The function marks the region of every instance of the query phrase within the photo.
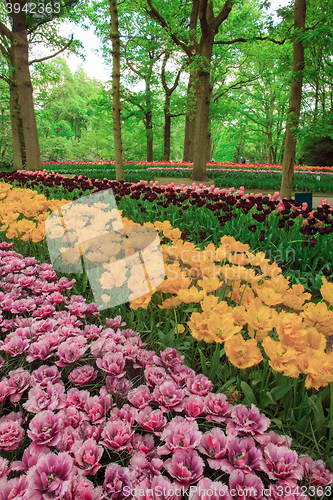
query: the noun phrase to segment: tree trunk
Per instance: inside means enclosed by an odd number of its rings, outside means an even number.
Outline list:
[[[117,0],[109,0],[109,4],[111,17],[111,32],[110,36],[112,43],[113,69],[112,80],[112,90],[113,112],[113,125],[114,149],[116,172],[116,181],[125,181],[122,151],[121,122],[120,91],[120,49],[119,30],[118,19]]]
[[[146,118],[145,123],[146,121],[146,128],[147,148],[147,162],[153,162],[153,136],[152,115],[151,110],[146,113]]]
[[[264,143],[262,146],[262,160],[264,164],[267,164],[267,145]]]
[[[270,130],[268,134],[268,164],[271,164],[272,162],[272,155],[273,151],[272,140],[272,131]]]
[[[202,37],[200,44],[200,68],[198,72],[198,86],[195,125],[194,147],[193,168],[191,179],[196,182],[201,181],[209,181],[206,171],[206,163],[209,145],[208,137],[209,117],[209,113],[212,89],[210,78],[210,66],[212,54],[214,38],[214,34],[210,32],[206,38]]]
[[[196,101],[196,89],[195,82],[197,74],[190,67],[190,75],[188,84],[187,95],[187,112],[185,120],[184,148],[183,157],[183,161],[188,161],[193,162],[194,148],[195,123]],[[191,58],[190,63],[191,65]]]
[[[273,150],[273,143],[272,145],[273,137],[273,123],[274,105],[276,96],[275,93],[272,93],[270,82],[269,81],[270,95],[270,102],[269,117],[268,138],[268,164],[272,164]]]
[[[211,161],[212,153],[212,143],[211,124],[211,120],[209,117],[208,125],[207,144],[207,155],[206,162],[210,162]]]
[[[32,171],[41,170],[41,160],[36,120],[33,99],[33,92],[29,68],[28,53],[28,44],[25,17],[25,12],[20,10],[18,14],[12,14],[13,20],[13,26],[12,30],[13,36],[13,51],[14,65],[20,105],[26,152],[26,169]]]
[[[235,162],[238,163],[240,162],[240,156],[241,144],[239,144],[236,149],[236,153]]]
[[[77,140],[78,136],[78,119],[76,116],[75,121],[75,140]]]
[[[283,155],[285,146],[286,134],[285,132],[283,135],[283,137],[281,147],[279,158],[280,158],[280,163],[284,162],[283,161]]]
[[[316,81],[315,94],[314,112],[313,121],[313,137],[317,136],[316,135],[316,129],[317,115],[318,107],[319,89],[319,77]]]
[[[171,141],[171,117],[170,108],[171,96],[174,91],[178,86],[179,80],[183,67],[180,68],[177,75],[173,85],[170,89],[168,86],[166,80],[166,76],[165,71],[166,65],[171,53],[170,51],[166,51],[162,64],[161,75],[162,84],[165,92],[164,115],[164,154],[163,158],[165,162],[170,160]]]
[[[293,61],[292,74],[294,78],[292,83],[286,129],[286,138],[282,169],[282,180],[280,193],[280,197],[290,199],[292,195],[294,180],[294,170],[296,147],[296,141],[295,134],[297,131],[299,119],[302,94],[302,86],[304,62],[304,48],[301,42],[295,37],[293,45]],[[306,7],[306,0],[295,0],[294,13],[294,31],[298,30],[303,31],[305,27]]]
[[[10,109],[11,125],[12,135],[13,157],[13,170],[23,170],[22,154],[22,150],[20,130],[20,118],[19,97],[18,90],[17,86],[15,82],[16,81],[15,70],[12,76],[12,80],[10,84]]]
[[[170,160],[171,138],[171,126],[170,105],[170,96],[166,94],[165,98],[164,115],[164,152],[163,159],[164,161],[168,161]]]
[[[8,148],[9,144],[7,140],[6,142],[5,147],[3,151],[2,152],[2,159],[4,159],[7,153]]]
[[[149,162],[153,162],[153,135],[152,112],[152,108],[151,95],[150,84],[149,82],[150,76],[147,83],[146,81],[146,114],[145,118],[146,126],[147,148],[147,161]]]

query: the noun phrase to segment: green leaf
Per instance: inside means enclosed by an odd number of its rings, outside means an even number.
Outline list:
[[[274,418],[270,420],[272,421],[271,422],[275,423],[278,427],[282,427],[282,420],[281,420],[278,418]]]
[[[206,376],[207,376],[208,370],[207,371],[206,359],[201,349],[199,348],[198,350],[199,352],[201,364],[202,373]]]
[[[82,293],[83,295],[85,291],[89,280],[88,276],[86,272],[84,272],[84,275],[82,281]]]
[[[263,402],[263,408],[265,408],[270,405],[272,404],[276,404],[276,402],[272,396],[271,392],[268,391],[266,394],[266,395]]]
[[[220,347],[218,343],[216,346],[216,349],[213,355],[212,359],[208,377],[211,379],[213,375],[217,373],[220,363]]]
[[[274,387],[270,392],[272,397],[275,402],[277,402],[286,394],[291,390],[292,386],[290,385],[279,385],[281,386]]]
[[[241,381],[241,388],[243,392],[246,397],[250,402],[251,403],[257,406],[258,406],[258,404],[256,398],[252,389],[245,381]]]

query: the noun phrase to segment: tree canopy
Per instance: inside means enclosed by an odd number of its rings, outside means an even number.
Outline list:
[[[295,163],[331,163],[330,156],[322,155],[310,145],[329,144],[333,138],[333,81],[332,32],[333,0],[308,0],[304,31],[298,32],[294,27],[294,2],[277,10],[274,22],[268,2],[259,0],[216,0],[209,2],[202,0],[176,0],[170,3],[159,0],[122,0],[118,5],[120,48],[120,93],[123,160],[187,159],[194,162],[199,174],[204,171],[206,161],[239,161],[242,155],[254,162],[282,163],[286,143],[286,128],[290,106],[290,90],[296,75],[292,73],[293,45],[296,39],[304,48],[304,67],[302,71],[302,94],[296,140]],[[60,23],[68,20],[85,27],[92,26],[100,41],[99,55],[112,73],[112,57],[110,3],[105,0],[61,2],[61,16],[46,15],[38,19],[27,13],[25,21],[29,48],[46,41],[53,52],[63,51],[57,58],[34,60],[29,58],[38,133],[42,159],[114,159],[115,150],[112,134],[112,82],[99,82],[87,76],[82,69],[72,74],[63,57],[67,50],[83,53],[78,41],[65,40],[58,35]],[[9,2],[1,0],[2,29],[0,33],[1,67],[1,115],[3,135],[0,153],[5,158],[12,157],[13,147],[10,138],[10,89],[4,84],[9,82],[13,65],[6,55],[10,48],[10,15],[5,11]]]

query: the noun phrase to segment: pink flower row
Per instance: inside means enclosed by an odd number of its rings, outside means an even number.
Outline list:
[[[214,393],[211,381],[183,364],[184,358],[173,349],[166,349],[158,356],[145,348],[138,333],[126,327],[120,316],[106,320],[106,329],[86,321],[99,315],[96,304],[87,304],[82,296],[65,296],[75,280],[59,279],[49,264],[39,265],[34,258],[25,258],[11,250],[11,244],[0,243],[0,324],[4,339],[0,342],[4,358],[0,362],[3,375],[0,385],[0,399],[3,415],[0,419],[0,448],[8,453],[15,452],[17,460],[0,459],[0,499],[19,498],[23,500],[51,500],[154,499],[175,500],[188,495],[193,500],[208,498],[216,500],[240,497],[246,492],[248,499],[305,499],[299,488],[301,484],[327,490],[333,482],[333,476],[321,460],[314,461],[308,456],[299,456],[291,447],[291,438],[268,431],[270,420],[253,405],[250,409],[242,405],[231,405],[224,394]],[[141,377],[141,385],[134,386],[129,377],[136,378]],[[19,403],[21,412],[14,411]],[[34,363],[35,369],[30,369],[29,363]]]
[[[207,171],[232,172],[241,172],[258,173],[262,172],[269,173],[277,173],[281,174],[281,170],[277,170],[273,168],[267,169],[261,169],[241,168],[207,168]],[[190,167],[150,167],[146,170],[159,171],[177,170],[182,171],[190,171],[193,169]],[[310,171],[302,170],[297,170],[295,166],[294,172],[297,174],[324,175],[333,175],[333,172],[328,172],[317,170]]]

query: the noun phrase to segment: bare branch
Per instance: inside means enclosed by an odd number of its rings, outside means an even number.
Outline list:
[[[246,80],[243,80],[236,82],[233,84],[227,87],[225,90],[218,93],[213,97],[213,102],[215,102],[224,95],[230,90],[233,89],[237,89],[241,88],[246,84],[256,80],[259,78],[260,78],[261,74],[259,74]]]
[[[4,80],[5,81],[10,85],[12,82],[6,75],[0,74],[0,79]]]
[[[145,7],[145,10],[149,16],[158,22],[162,27],[166,29],[171,37],[175,44],[182,48],[185,53],[189,56],[191,56],[191,51],[189,47],[184,43],[173,33],[172,33],[170,28],[165,20],[160,14],[152,5],[151,0],[147,0],[147,5],[148,3],[149,9]]]
[[[217,33],[219,27],[227,18],[232,9],[232,0],[226,0],[225,4],[220,12],[217,17],[215,17],[213,22],[211,26],[213,30]]]
[[[1,22],[0,23],[0,33],[3,35],[11,41],[13,40],[13,35],[11,31]]]
[[[281,41],[272,39],[273,38],[267,37],[255,37],[250,39],[242,38],[238,38],[233,40],[225,41],[214,41],[214,45],[231,45],[235,43],[244,43],[255,40],[263,41],[267,40],[279,45],[283,45],[287,39],[285,37],[285,39]]]
[[[57,52],[48,56],[39,59],[35,59],[29,62],[29,65],[39,62],[41,62],[52,58],[56,56],[67,49],[71,44],[72,43],[74,38],[72,33],[70,41],[61,49]]]

